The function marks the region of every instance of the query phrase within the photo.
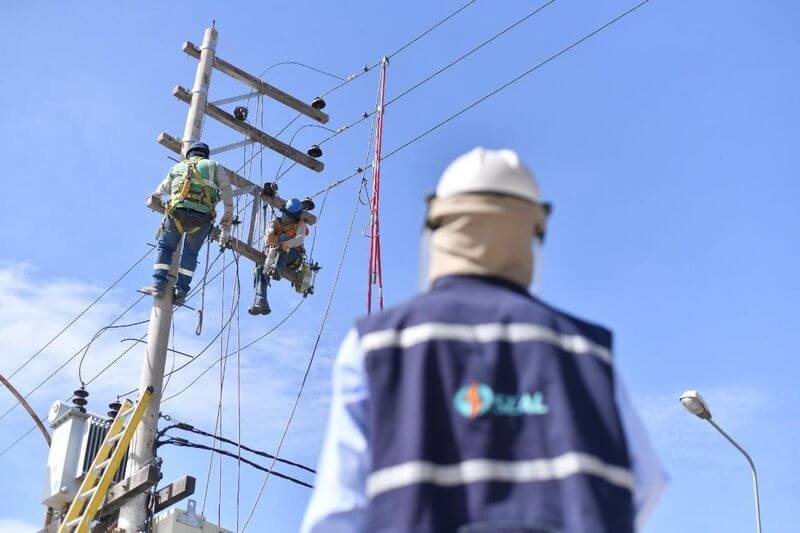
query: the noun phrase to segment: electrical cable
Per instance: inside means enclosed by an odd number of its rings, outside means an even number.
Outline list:
[[[191,442],[185,439],[171,437],[165,440],[159,441],[155,444],[159,447],[165,445],[172,445],[180,447],[184,447],[195,448],[209,451],[239,460],[243,463],[257,469],[302,486],[313,489],[313,485],[293,477],[267,468],[252,461],[242,458],[238,458],[236,454],[214,447]]]
[[[112,326],[138,304],[145,296],[143,295],[130,305],[107,326],[96,333],[93,339],[77,351],[35,386],[22,397],[27,399],[40,388],[45,384],[83,352],[88,349],[97,337]],[[17,401],[0,415],[0,421],[4,418],[21,404]]]
[[[121,275],[85,308],[81,311],[65,326],[43,346],[38,350],[9,375],[7,379],[12,379],[16,374],[24,368],[34,359],[39,355],[65,332],[87,312],[95,305],[144,260],[153,250],[148,248],[148,251],[142,256],[129,268]]]
[[[458,8],[397,49],[393,52],[386,56],[390,59],[403,51],[443,24],[451,19],[476,2],[478,0],[470,0]],[[382,58],[372,65],[368,65],[364,67],[358,72],[350,75],[341,83],[324,92],[320,97],[324,97],[336,91],[342,87],[357,79],[377,66],[382,62]],[[277,137],[303,115],[299,112],[289,123],[274,136]],[[265,148],[263,145],[253,157],[253,158],[262,153]],[[239,172],[240,169],[235,172]]]
[[[351,237],[360,204],[360,191],[357,191],[355,204],[346,236],[337,270],[333,282],[328,300],[309,360],[307,364],[299,389],[274,455],[278,457],[295,414],[311,369],[331,308]],[[244,531],[249,523],[262,496],[271,472],[277,460],[273,459],[270,469],[267,473],[255,501],[241,530]],[[362,180],[360,187],[366,186],[366,180]]]
[[[403,51],[451,19],[476,2],[478,0],[470,0],[436,23],[415,37],[387,56],[390,59]],[[366,66],[360,71],[351,75],[341,83],[322,94],[323,97],[326,96],[360,77],[380,64],[382,59],[370,66]]]
[[[37,390],[51,379],[62,370],[73,360],[90,345],[91,341],[82,347],[37,385],[24,396],[26,399]],[[146,297],[146,295],[142,295],[135,301],[110,323],[111,326],[123,317],[134,307]],[[228,263],[223,269],[215,274],[207,283],[211,283],[232,263]],[[10,407],[0,416],[0,421],[18,405],[18,402]],[[131,350],[133,345],[119,355],[112,361],[112,365]],[[187,302],[199,292],[199,288],[195,288],[187,297]],[[122,339],[122,342],[128,340],[139,342],[143,342],[146,334],[136,339]],[[188,357],[193,357],[190,355],[182,352],[174,351],[174,352]],[[85,384],[92,383],[100,374],[93,376],[93,378]],[[212,267],[221,255],[220,253],[211,264]],[[107,365],[101,372],[102,373],[109,369],[111,365]],[[173,309],[180,310],[179,305]]]
[[[387,159],[463,114],[472,109],[493,96],[526,77],[557,58],[573,49],[592,37],[603,31],[625,17],[647,4],[651,0],[644,0],[587,34],[581,38],[525,71],[516,77],[481,97],[455,113],[401,145],[382,157],[382,161]],[[314,198],[332,188],[336,187],[348,181],[359,174],[363,169],[359,168],[351,174],[330,184],[310,197]]]
[[[533,10],[481,43],[458,57],[449,63],[441,67],[425,78],[419,81],[396,96],[390,99],[384,106],[387,107],[399,100],[473,54],[494,41],[503,35],[525,22],[558,0],[549,0]],[[335,133],[321,140],[317,144],[321,145],[334,138],[370,117],[377,112],[374,110],[368,113],[366,112],[356,120],[336,130]]]
[[[167,415],[163,415],[160,417],[173,423],[158,431],[158,437],[162,436],[172,429],[176,429],[211,438],[215,440],[236,446],[241,446],[241,449],[268,459],[275,459],[276,457],[270,453],[252,448],[230,439],[201,430],[190,424],[178,421]],[[278,462],[299,468],[313,474],[316,473],[316,470],[304,464],[281,458],[277,458]]]
[[[79,360],[78,369],[79,382],[83,383],[82,372],[82,366],[90,348],[93,342],[106,331],[112,329],[119,329],[141,325],[149,323],[149,319],[118,325],[109,325],[102,328],[96,333],[87,345],[82,354]]]
[[[163,404],[185,392],[205,375],[209,371],[222,360],[232,356],[236,352],[230,352],[214,362],[210,365],[181,390],[162,400],[162,404]],[[306,299],[301,299],[298,303],[282,320],[266,333],[255,339],[246,345],[241,347],[240,351],[243,351],[268,336],[286,322],[299,308]],[[173,373],[180,371],[184,367],[189,365],[185,365],[174,370]],[[192,361],[196,359],[197,356],[194,356]]]

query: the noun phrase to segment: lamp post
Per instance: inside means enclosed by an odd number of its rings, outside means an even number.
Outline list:
[[[750,456],[741,446],[718,425],[713,421],[710,409],[704,400],[698,392],[694,390],[688,390],[679,397],[681,403],[689,412],[702,419],[705,420],[733,445],[746,459],[750,467],[752,474],[756,515],[756,520],[757,532],[761,533],[761,516],[759,494],[757,474],[755,465]]]

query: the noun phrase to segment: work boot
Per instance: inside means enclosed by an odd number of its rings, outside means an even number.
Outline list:
[[[271,309],[270,308],[266,301],[255,301],[248,310],[249,314],[254,316],[259,315],[267,315],[271,313]]]
[[[173,304],[176,305],[180,306],[184,305],[187,297],[187,293],[186,292],[175,289],[174,295],[174,299]]]
[[[146,286],[140,289],[139,292],[155,297],[159,297],[163,296],[165,291],[165,287],[157,284]]]

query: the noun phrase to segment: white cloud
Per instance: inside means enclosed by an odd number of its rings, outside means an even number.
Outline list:
[[[27,522],[13,519],[4,519],[0,518],[0,533],[33,533],[39,530],[40,528]]]
[[[317,331],[319,315],[306,303],[290,320],[266,338],[241,353],[242,443],[271,453],[275,449],[297,393]],[[51,279],[27,265],[0,265],[0,345],[8,347],[0,366],[5,375],[33,354],[102,291],[103,287],[79,281]],[[320,345],[301,403],[281,453],[283,457],[313,464],[324,428],[330,392],[330,366],[339,338],[335,331],[329,329]],[[106,325],[139,296],[131,289],[116,288],[12,380],[24,394],[65,361],[69,359],[96,331]],[[214,432],[219,386],[219,366],[215,365],[184,393],[163,405],[162,411],[207,431]],[[89,410],[104,414],[106,403],[120,393],[137,387],[144,346],[138,343],[124,358],[90,386]],[[202,337],[194,336],[197,314],[185,309],[175,315],[175,349],[194,355],[209,343],[219,329],[221,304],[218,287],[212,285],[206,294],[206,319]],[[125,348],[119,339],[142,336],[148,326],[109,331],[92,346],[84,367],[85,376],[93,376]],[[55,399],[65,399],[78,384],[76,358],[30,398],[37,412],[43,415]],[[297,298],[280,290],[275,292],[277,311],[267,319],[250,317],[246,312],[250,294],[243,274],[241,325],[241,345],[261,336],[283,318],[280,308],[287,306],[280,298]],[[168,447],[161,455],[169,455],[168,475],[188,473],[202,479],[206,473],[208,452]],[[223,398],[223,435],[236,438],[237,365],[235,356],[229,358]],[[181,390],[219,358],[221,350],[218,338],[206,352],[169,381],[166,397]],[[0,423],[0,449],[11,442],[32,423],[19,407]],[[150,306],[148,297],[119,322],[124,323],[149,319]],[[0,533],[38,530],[25,522],[8,519],[0,522]],[[42,480],[37,477],[19,488],[35,503]],[[1,459],[14,461],[34,435]],[[32,504],[32,509],[13,513],[34,522],[38,507]],[[207,438],[175,431],[174,435],[211,445]],[[0,413],[13,403],[9,395],[0,394]],[[231,281],[226,281],[226,318],[230,308]],[[229,353],[236,351],[235,329],[225,351]],[[245,500],[254,498],[253,486],[242,490]],[[235,461],[225,459],[225,469],[235,469]],[[177,366],[187,361],[176,355]],[[255,473],[259,484],[263,474]],[[173,364],[169,355],[167,371]],[[226,480],[235,479],[226,473]]]
[[[315,322],[300,318],[300,312],[275,332],[241,354],[241,398],[244,440],[249,445],[268,450],[274,448],[296,396],[316,333]],[[24,264],[0,267],[0,345],[10,347],[3,359],[2,370],[6,375],[34,353],[99,294],[103,288],[77,281],[43,279],[41,273]],[[139,295],[120,291],[108,295],[14,378],[14,384],[25,394],[84,345],[96,331],[109,323]],[[299,441],[310,450],[317,447],[328,404],[330,367],[335,341],[322,342],[305,390],[300,413],[294,420],[291,434],[313,436]],[[162,411],[209,431],[214,429],[219,389],[219,368],[218,363],[186,391],[163,405]],[[118,394],[137,388],[144,344],[136,344],[128,354],[88,387],[91,411],[104,413],[107,402]],[[219,329],[219,298],[214,287],[206,293],[206,319],[202,337],[194,336],[197,314],[185,311],[175,315],[175,349],[192,354],[199,352],[212,340]],[[92,345],[83,368],[84,380],[95,375],[131,343],[120,344],[121,338],[142,336],[148,326],[141,325],[127,329],[109,331]],[[35,409],[43,415],[52,401],[66,398],[79,383],[77,373],[78,356],[30,398]],[[166,393],[168,397],[184,388],[220,357],[220,338],[203,355],[171,378]],[[223,400],[225,428],[235,429],[237,397],[237,364],[235,356],[228,358]],[[241,314],[241,345],[261,335],[281,318],[253,319],[243,310]],[[145,299],[119,322],[124,324],[149,318],[149,299]],[[236,350],[236,332],[223,335],[227,354]],[[18,408],[8,416],[29,423],[23,411]],[[11,399],[4,397],[0,402],[0,413],[11,404]],[[188,360],[176,355],[175,363],[178,367]],[[173,363],[171,354],[166,362],[168,372]],[[249,298],[244,281],[243,301]],[[226,317],[231,303],[225,302]]]

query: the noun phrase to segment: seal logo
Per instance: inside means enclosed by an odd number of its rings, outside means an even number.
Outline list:
[[[487,413],[496,416],[508,416],[513,417],[531,415],[546,415],[549,411],[549,407],[545,404],[543,393],[538,391],[532,393],[512,394],[506,394],[496,393],[488,384],[473,382],[458,390],[454,398],[454,405],[459,414],[467,418],[474,419]]]
[[[455,407],[460,414],[469,418],[475,418],[485,413],[492,407],[494,400],[494,393],[488,385],[480,383],[474,382],[461,388],[456,394],[454,400]]]

